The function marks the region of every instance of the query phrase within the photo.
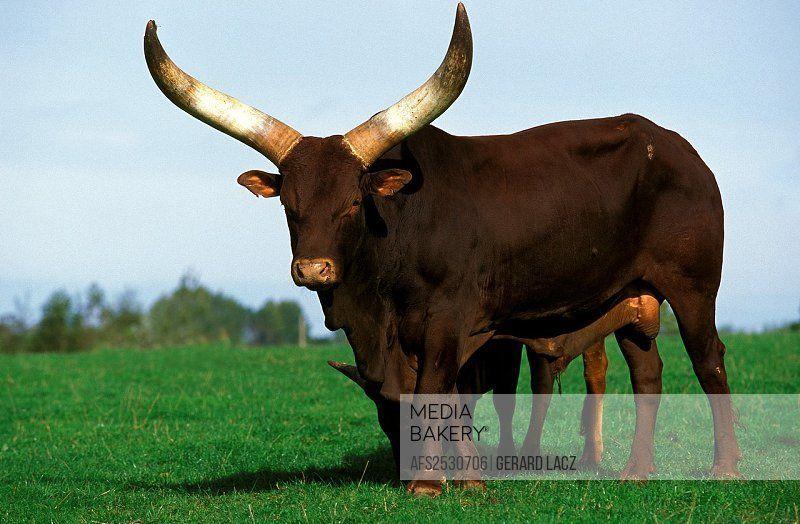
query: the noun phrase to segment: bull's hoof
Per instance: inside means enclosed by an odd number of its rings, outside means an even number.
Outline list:
[[[432,498],[436,497],[442,493],[442,481],[424,480],[412,480],[407,485],[406,492],[416,497],[428,497]]]
[[[532,458],[541,457],[542,462],[547,462],[548,455],[542,454],[541,449],[537,450],[533,449],[529,449],[527,450],[523,447],[518,456],[518,457],[521,462],[525,460],[532,460]],[[526,472],[527,475],[545,475],[545,468],[534,468]],[[513,474],[510,470],[507,473],[508,477]]]
[[[648,464],[643,466],[636,463],[629,462],[620,474],[620,480],[624,481],[643,482],[648,480],[650,474],[656,471],[654,464]]]
[[[505,442],[500,444],[495,453],[499,456],[511,456],[516,455],[517,452],[514,444],[512,440],[512,442]]]
[[[542,452],[540,448],[539,449],[523,446],[519,452],[519,457],[531,457],[542,456]]]
[[[600,466],[601,458],[601,453],[588,452],[584,452],[578,461],[576,466],[579,471],[595,471],[599,470]]]
[[[741,480],[745,478],[739,471],[736,465],[732,464],[715,464],[711,470],[711,476],[717,480]]]
[[[474,490],[483,491],[487,490],[485,481],[477,479],[465,479],[461,480],[454,480],[454,485],[460,489],[469,490]]]

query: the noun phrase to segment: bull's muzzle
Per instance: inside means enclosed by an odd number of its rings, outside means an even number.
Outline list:
[[[296,285],[305,287],[312,290],[319,290],[331,287],[338,283],[338,276],[335,264],[331,259],[325,258],[298,258],[293,261],[291,273],[294,281]]]

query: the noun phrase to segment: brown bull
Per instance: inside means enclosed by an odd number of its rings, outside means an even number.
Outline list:
[[[689,143],[677,134],[636,115],[549,124],[505,136],[455,137],[428,124],[452,104],[465,86],[472,62],[472,39],[465,9],[459,4],[451,45],[438,71],[418,89],[345,134],[321,138],[304,136],[280,121],[207,86],[183,72],[166,56],[151,21],[145,33],[145,55],[151,74],[164,94],[183,110],[265,154],[279,169],[279,175],[250,170],[238,180],[252,192],[263,197],[279,196],[285,208],[294,258],[290,273],[297,284],[317,291],[329,329],[345,329],[354,350],[359,373],[370,381],[387,384],[386,364],[401,359],[390,354],[390,338],[396,330],[398,352],[419,362],[413,393],[436,394],[456,392],[458,372],[477,350],[494,337],[525,343],[577,331],[597,320],[621,300],[645,287],[669,302],[676,315],[684,344],[701,386],[709,396],[715,429],[714,476],[737,476],[738,450],[721,343],[715,324],[715,304],[720,281],[723,244],[723,209],[715,177]],[[655,341],[620,333],[618,340],[629,363],[634,393],[661,393],[661,363]],[[652,436],[658,402],[637,402],[637,443],[652,458]],[[632,475],[645,478],[653,464],[637,462]],[[425,483],[424,479],[410,483],[413,492]]]

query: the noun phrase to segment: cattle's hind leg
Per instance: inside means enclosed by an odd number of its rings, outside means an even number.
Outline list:
[[[584,400],[581,423],[581,434],[585,436],[585,441],[583,453],[578,463],[579,469],[589,470],[598,469],[603,451],[602,423],[603,413],[603,398],[606,388],[606,373],[608,365],[604,341],[600,341],[592,346],[583,353],[584,373],[587,394]]]
[[[717,478],[741,478],[737,465],[741,456],[733,428],[734,417],[724,361],[725,347],[719,338],[715,324],[715,297],[690,291],[670,294],[667,298],[678,320],[681,336],[697,377],[703,390],[707,394],[712,412],[715,441],[712,475]]]
[[[521,456],[536,456],[541,455],[541,439],[545,417],[550,404],[553,388],[554,376],[550,360],[546,357],[533,351],[530,347],[526,347],[527,355],[530,364],[532,400],[529,428],[521,450]]]
[[[635,332],[630,327],[616,332],[616,337],[623,354],[629,366],[636,410],[635,433],[628,462],[621,474],[622,480],[646,480],[651,472],[655,472],[654,459],[654,438],[656,419],[662,388],[662,362],[658,353],[656,341]]]
[[[519,375],[522,349],[522,345],[515,341],[498,341],[498,347],[492,349],[496,352],[497,365],[493,399],[493,403],[498,415],[500,432],[498,450],[498,455],[510,455],[516,452],[513,434],[513,420],[516,403],[516,393]]]

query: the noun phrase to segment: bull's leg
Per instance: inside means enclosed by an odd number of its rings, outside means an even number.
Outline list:
[[[400,405],[398,402],[394,402],[384,399],[380,399],[376,404],[379,424],[390,442],[396,471],[399,475],[400,469],[400,431],[399,424],[400,410],[399,412]]]
[[[454,324],[430,319],[425,327],[425,333],[421,344],[417,347],[415,352],[419,355],[419,365],[415,390],[415,395],[455,395],[458,370],[457,363],[457,351],[459,342]],[[442,490],[442,472],[434,470],[417,471],[416,477],[407,484],[407,492],[417,496],[429,496],[434,497],[440,494]],[[437,440],[429,440],[423,443],[422,454],[431,457],[440,456],[443,450],[441,442]]]
[[[715,323],[715,298],[694,292],[672,294],[667,298],[678,320],[681,336],[697,377],[703,390],[707,394],[712,412],[715,442],[712,475],[717,478],[741,478],[737,465],[741,457],[734,431],[734,416],[724,362],[725,346],[719,338]]]
[[[587,393],[583,406],[581,424],[581,431],[585,438],[584,450],[578,464],[579,469],[591,470],[598,469],[603,451],[602,425],[603,411],[603,398],[606,388],[606,373],[608,365],[604,341],[600,341],[592,346],[583,353],[584,375]]]
[[[460,488],[467,489],[485,489],[485,482],[481,480],[479,475],[468,471],[465,475],[458,474],[454,475],[454,484]],[[458,456],[466,458],[471,457],[477,458],[479,455],[476,446],[472,440],[468,439],[466,440],[459,440],[454,443],[456,452]],[[461,399],[466,405],[470,413],[474,414],[478,396],[477,394],[473,394],[467,399]],[[472,463],[477,464],[477,461]]]
[[[527,354],[530,366],[532,399],[531,414],[528,432],[521,450],[521,456],[536,456],[541,455],[541,439],[545,417],[548,409],[553,391],[553,385],[554,377],[550,360],[543,355],[535,353],[530,347],[526,347]]]
[[[522,350],[522,345],[515,341],[503,341],[492,350],[503,353],[497,353],[498,363],[496,370],[497,375],[494,388],[493,403],[498,415],[499,423],[499,438],[498,455],[510,455],[516,452],[513,434],[513,419],[516,403],[515,397],[519,375]]]
[[[646,480],[651,472],[655,471],[654,460],[654,437],[656,420],[662,388],[662,362],[659,355],[656,342],[628,328],[616,332],[616,338],[629,367],[635,402],[636,414],[635,433],[628,462],[621,474],[622,480]]]

